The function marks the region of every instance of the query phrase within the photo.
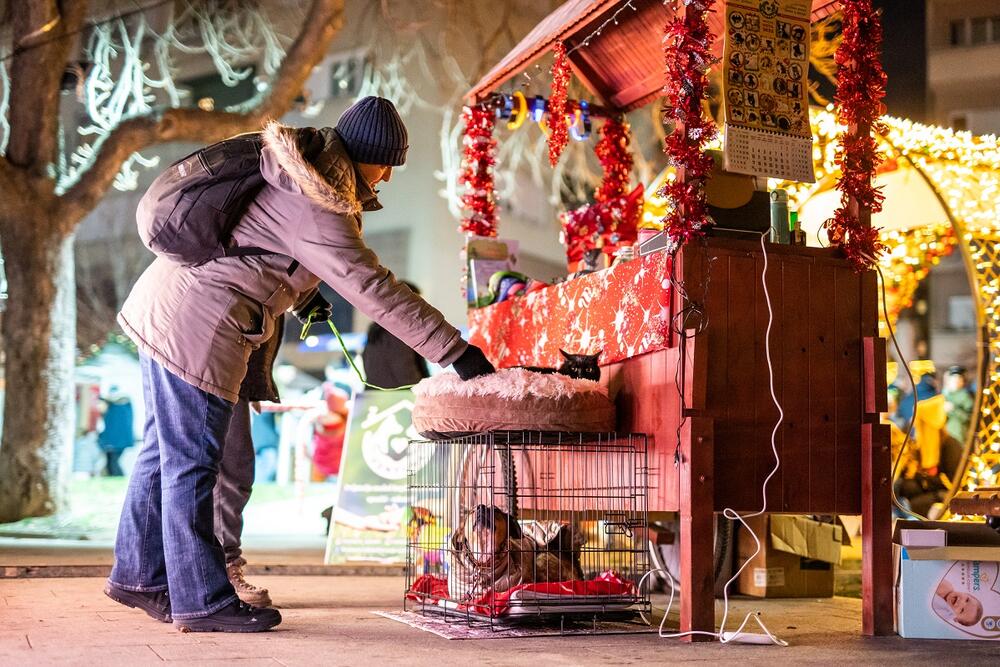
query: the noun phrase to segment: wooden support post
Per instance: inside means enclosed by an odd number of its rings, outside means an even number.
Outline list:
[[[680,628],[682,632],[695,631],[713,632],[715,627],[713,554],[714,546],[714,487],[713,483],[714,453],[712,420],[704,417],[688,417],[681,434],[679,471],[680,493]],[[706,641],[712,638],[704,635],[686,636],[687,641]]]
[[[892,472],[889,425],[880,424],[880,413],[887,409],[886,372],[886,345],[884,339],[877,337],[878,318],[875,275],[869,271],[861,279],[863,386],[861,474],[862,544],[862,628],[865,636],[893,634],[893,571],[891,534],[892,516],[891,496]]]
[[[886,635],[893,633],[893,578],[891,532],[891,490],[892,478],[889,427],[880,423],[878,412],[885,404],[885,342],[877,339],[878,307],[878,288],[874,272],[870,270],[861,279],[861,335],[863,339],[863,392],[861,436],[862,452],[861,498],[862,504],[862,582],[863,596],[862,625],[864,635]],[[847,200],[847,214],[856,217],[865,229],[872,226],[872,211],[852,196]],[[847,135],[864,138],[873,132],[869,121],[848,126]]]
[[[862,431],[862,588],[863,595],[862,624],[863,634],[870,636],[883,636],[894,633],[893,612],[893,570],[891,533],[892,511],[890,496],[891,473],[889,427],[881,424],[863,424]]]

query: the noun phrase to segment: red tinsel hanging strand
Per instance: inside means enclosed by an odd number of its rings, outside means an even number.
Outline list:
[[[548,102],[548,126],[550,131],[548,142],[549,161],[552,166],[556,165],[568,141],[567,103],[568,95],[568,86],[571,74],[569,62],[565,45],[561,42],[556,42],[553,48],[554,59],[551,71],[552,80],[550,95]]]
[[[882,100],[885,94],[886,77],[881,65],[882,29],[878,13],[874,9],[872,0],[842,0],[842,41],[835,55],[838,83],[835,97],[838,120],[850,129],[841,137],[836,159],[842,173],[837,185],[841,195],[841,206],[826,224],[830,242],[841,246],[846,256],[858,271],[872,269],[886,246],[879,240],[878,229],[864,226],[858,216],[850,212],[848,205],[852,197],[860,210],[881,211],[884,197],[880,187],[874,187],[873,180],[877,169],[883,160],[875,136],[886,131],[880,116],[885,112]],[[860,135],[850,133],[857,127],[871,130]]]
[[[595,200],[600,203],[628,195],[633,159],[629,147],[631,137],[628,124],[617,118],[608,117],[601,127],[601,137],[594,149],[603,171],[602,183],[595,192]]]
[[[495,116],[494,111],[480,107],[464,107],[463,112],[464,127],[462,173],[458,181],[467,186],[467,190],[462,196],[463,207],[470,213],[462,220],[460,230],[464,233],[493,237],[497,235],[497,221],[493,171],[497,143],[493,135]]]
[[[609,254],[622,245],[629,245],[636,240],[636,223],[641,212],[642,189],[629,193],[633,158],[629,148],[631,138],[629,125],[620,118],[608,117],[604,122],[600,131],[601,136],[594,149],[603,171],[602,182],[594,192],[595,204],[562,213],[562,241],[566,246],[568,259],[572,262],[581,260],[587,250],[600,247]]]
[[[675,122],[675,130],[665,140],[664,151],[669,161],[683,176],[663,186],[658,193],[672,202],[672,209],[663,219],[664,229],[670,239],[669,250],[673,251],[691,239],[703,235],[705,228],[711,224],[704,185],[713,167],[713,160],[704,148],[716,135],[715,122],[703,113],[703,102],[708,96],[708,70],[713,61],[711,51],[714,37],[708,23],[708,16],[715,4],[715,0],[684,0],[686,10],[683,17],[672,20],[665,27],[663,44],[666,78],[664,89],[664,122]]]

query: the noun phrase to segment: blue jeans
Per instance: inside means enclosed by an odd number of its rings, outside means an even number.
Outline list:
[[[159,591],[169,589],[172,616],[178,620],[208,616],[238,599],[226,573],[223,551],[215,536],[213,497],[222,449],[233,410],[233,404],[189,384],[144,355],[140,356],[146,412],[143,443],[134,465],[119,526],[115,548],[115,563],[109,580],[112,584],[130,591]]]

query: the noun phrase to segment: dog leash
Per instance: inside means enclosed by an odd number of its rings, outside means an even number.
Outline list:
[[[357,366],[333,320],[329,318],[325,322],[330,328],[337,340],[346,359],[362,384],[366,387],[377,390],[384,391],[389,391],[404,390],[413,388],[415,384],[406,385],[393,388],[386,388],[369,383]],[[303,325],[300,337],[300,341],[304,341],[308,336],[309,331],[313,324],[318,321],[311,318]]]

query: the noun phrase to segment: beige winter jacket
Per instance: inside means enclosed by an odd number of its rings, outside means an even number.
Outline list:
[[[311,298],[321,279],[362,312],[430,361],[448,366],[468,347],[456,329],[436,310],[395,278],[364,243],[361,233],[361,211],[380,208],[373,190],[363,182],[335,133],[329,132],[322,155],[314,161],[323,174],[304,160],[297,146],[295,130],[272,122],[264,129],[261,168],[266,184],[233,232],[233,244],[271,250],[275,255],[222,258],[189,268],[159,257],[139,278],[117,319],[142,352],[188,383],[235,403],[251,352],[275,334],[275,319],[287,310]],[[299,263],[290,275],[293,259]]]

